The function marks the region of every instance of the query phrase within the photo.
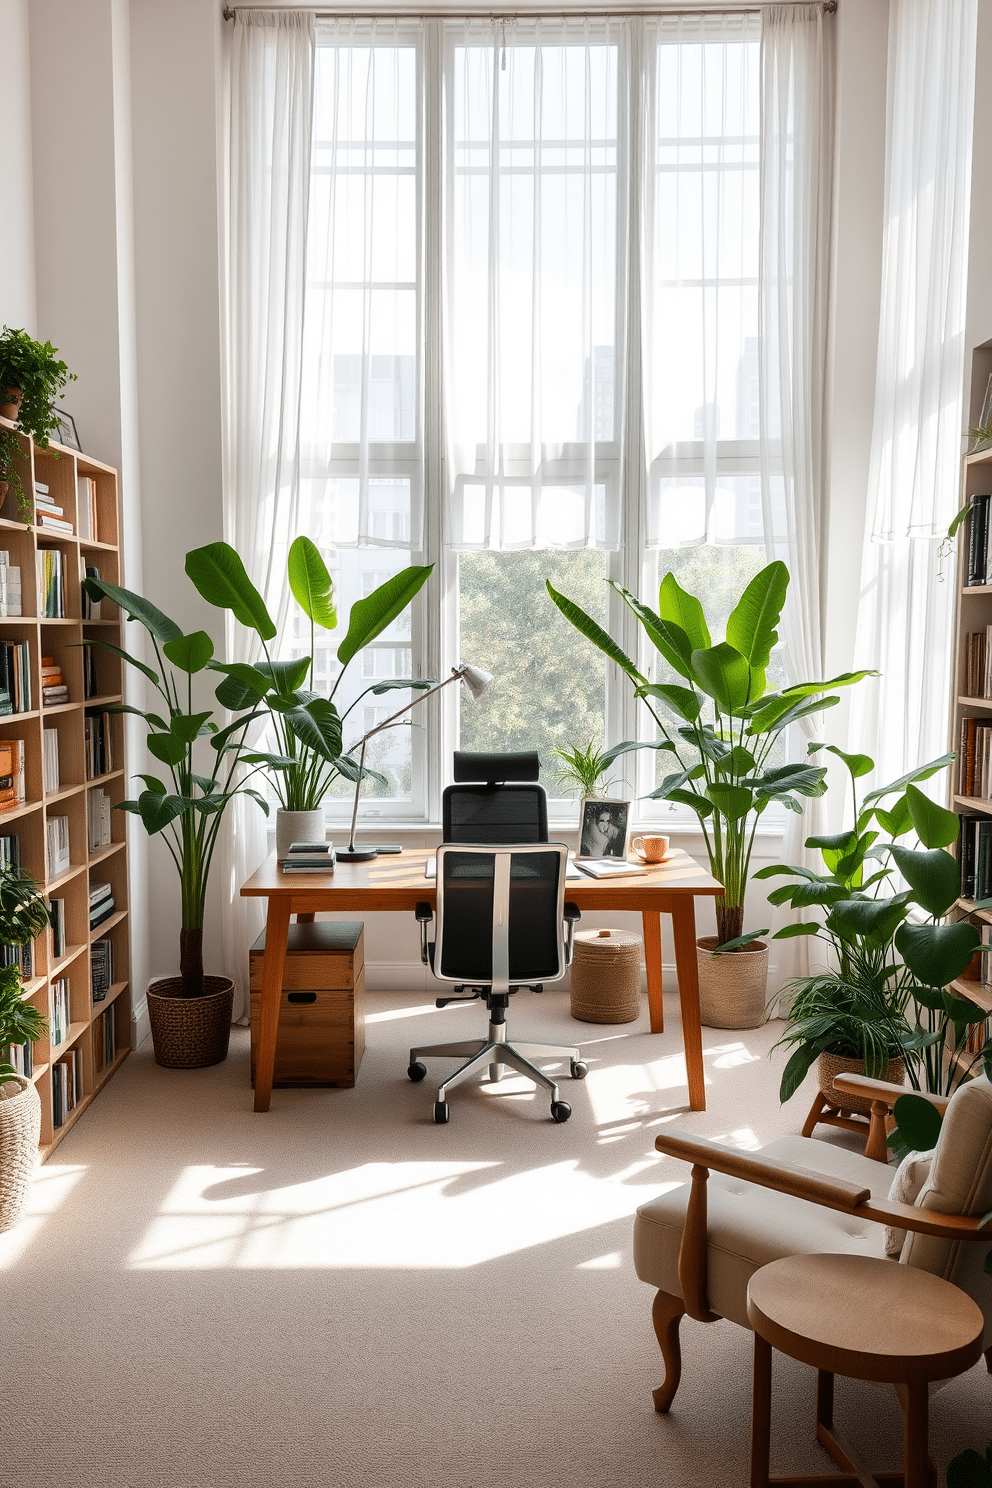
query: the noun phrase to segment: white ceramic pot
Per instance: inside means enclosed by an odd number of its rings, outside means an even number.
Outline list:
[[[276,814],[276,850],[278,858],[284,858],[292,842],[322,842],[326,840],[326,834],[323,807],[308,811],[290,811],[280,808]]]

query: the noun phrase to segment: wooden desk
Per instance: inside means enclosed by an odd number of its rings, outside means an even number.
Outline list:
[[[254,1098],[254,1110],[264,1112],[269,1108],[288,929],[291,915],[333,911],[355,916],[368,911],[412,911],[419,901],[435,903],[435,882],[425,876],[425,864],[434,853],[420,848],[358,864],[338,863],[333,875],[282,874],[273,853],[241,889],[242,896],[267,898],[268,904]],[[723,887],[686,854],[674,849],[665,863],[633,878],[567,880],[565,899],[588,911],[640,911],[642,918],[651,1032],[663,1030],[661,913],[670,913],[672,917],[690,1109],[705,1110],[694,908],[695,895],[716,897]]]

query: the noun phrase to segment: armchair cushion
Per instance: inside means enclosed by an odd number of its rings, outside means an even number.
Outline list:
[[[772,1260],[795,1254],[836,1252],[882,1255],[882,1226],[713,1171],[708,1182],[708,1293],[711,1309],[749,1329],[746,1308],[747,1284],[756,1270]],[[681,1296],[678,1261],[689,1191],[687,1182],[656,1197],[638,1209],[634,1229],[634,1267],[640,1279],[673,1296]],[[842,1148],[796,1136],[783,1136],[762,1147],[762,1153],[869,1189],[873,1198],[887,1198],[893,1170]]]
[[[931,1171],[917,1202],[923,1208],[946,1214],[982,1215],[992,1209],[992,1085],[984,1075],[958,1088],[952,1097],[946,1111]],[[979,1300],[966,1279],[962,1279],[961,1266],[967,1266],[979,1278],[984,1257],[984,1246],[970,1246],[977,1254],[959,1257],[961,1243],[909,1233],[899,1260],[953,1281]],[[992,1278],[986,1278],[986,1291],[992,1294]]]
[[[923,1188],[929,1177],[934,1154],[934,1150],[923,1152],[909,1152],[899,1164],[888,1195],[888,1199],[915,1205]],[[907,1235],[906,1229],[888,1225],[884,1232],[884,1247],[886,1255],[891,1258],[899,1258]]]

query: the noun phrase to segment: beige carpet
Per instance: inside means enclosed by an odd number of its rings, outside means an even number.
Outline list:
[[[801,1124],[809,1095],[780,1110],[776,1094],[780,1056],[767,1057],[781,1024],[746,1033],[705,1030],[708,1111],[687,1114],[675,999],[666,998],[667,1033],[649,1036],[646,1017],[621,1028],[574,1023],[565,994],[549,990],[542,998],[520,995],[510,1013],[516,1036],[582,1042],[591,1068],[585,1084],[566,1082],[574,1116],[558,1127],[523,1081],[457,1089],[448,1127],[433,1126],[431,1080],[415,1087],[404,1076],[410,1043],[475,1035],[485,1015],[479,1005],[440,1012],[418,999],[373,993],[361,1080],[353,1091],[276,1091],[268,1115],[251,1113],[246,1032],[236,1029],[227,1063],[198,1073],[158,1069],[147,1044],[133,1056],[36,1178],[29,1217],[0,1240],[0,1308],[4,1321],[0,1462],[2,1488],[338,1488],[532,1488],[747,1484],[751,1335],[730,1324],[684,1324],[684,1383],[670,1418],[655,1415],[650,1394],[663,1372],[650,1322],[651,1291],[635,1278],[630,1259],[631,1216],[640,1199],[681,1178],[679,1166],[655,1153],[652,1136],[669,1121],[749,1147]],[[780,1471],[829,1471],[828,1459],[811,1440],[812,1372],[776,1360],[773,1466]],[[992,1385],[980,1365],[934,1397],[931,1421],[938,1461],[992,1437]],[[886,1392],[838,1381],[838,1421],[876,1465],[896,1466],[900,1451],[899,1409]]]

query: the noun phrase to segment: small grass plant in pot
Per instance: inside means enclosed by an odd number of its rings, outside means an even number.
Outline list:
[[[13,1052],[40,1039],[46,1031],[46,1020],[37,1007],[24,996],[19,959],[0,968],[0,1233],[16,1224],[23,1213],[37,1161],[41,1124],[41,1102],[34,1082],[13,1063]],[[0,944],[19,947],[32,942],[49,924],[48,908],[31,880],[9,870],[0,870]]]
[[[60,425],[55,405],[67,384],[75,378],[50,342],[39,342],[31,338],[25,330],[4,326],[0,332],[0,415],[17,423],[20,430],[32,437],[37,447],[46,450]],[[8,484],[16,499],[19,513],[26,521],[31,519],[33,507],[23,488],[16,462],[21,450],[17,435],[8,429],[0,433],[0,481]]]
[[[827,970],[794,981],[783,990],[793,998],[780,1043],[793,1050],[783,1072],[779,1097],[787,1101],[819,1060],[821,1093],[830,1104],[845,1109],[867,1109],[850,1096],[840,1099],[831,1082],[841,1068],[861,1068],[870,1077],[902,1083],[902,1075],[887,1067],[890,1060],[903,1060],[912,1087],[947,1095],[968,1075],[969,1060],[961,1061],[970,1031],[985,1018],[981,1009],[949,990],[981,946],[979,931],[965,920],[948,920],[960,893],[960,866],[947,848],[957,838],[959,819],[926,796],[918,784],[947,766],[953,756],[946,755],[858,798],[858,781],[874,769],[872,758],[828,746],[824,746],[841,760],[848,772],[854,809],[852,828],[839,834],[808,838],[806,846],[820,850],[824,870],[772,864],[755,877],[785,876],[791,881],[771,891],[768,899],[814,917],[782,927],[777,937],[812,936],[824,942],[831,965]],[[915,831],[920,847],[899,846],[898,839]],[[889,881],[897,871],[907,887],[889,893]],[[985,1055],[984,1049],[969,1059],[975,1067]]]
[[[203,598],[256,630],[264,659],[253,665],[212,663],[214,669],[227,673],[216,692],[218,702],[243,714],[250,735],[263,720],[269,726],[277,748],[246,754],[246,761],[264,769],[280,802],[276,823],[276,851],[281,859],[293,841],[324,841],[323,799],[337,775],[356,782],[361,776],[383,780],[371,767],[363,769],[343,746],[343,729],[349,715],[364,697],[398,689],[425,690],[434,685],[434,679],[391,678],[378,680],[362,691],[341,715],[334,700],[350,662],[408,607],[432,572],[432,566],[408,566],[351,607],[346,634],[336,649],[340,669],[326,698],[312,690],[316,625],[333,632],[338,622],[331,577],[315,543],[301,535],[292,542],[288,557],[288,580],[292,594],[310,622],[310,655],[287,662],[272,660],[268,644],[277,632],[235,551],[223,542],[209,545],[187,556],[187,572]]]
[[[612,759],[627,751],[647,748],[670,753],[675,768],[648,797],[687,805],[699,820],[711,872],[725,890],[716,900],[717,935],[699,940],[701,1021],[717,1027],[753,1027],[765,1021],[766,930],[744,931],[744,906],[755,834],[763,813],[775,802],[799,814],[803,799],[821,795],[826,788],[826,768],[810,762],[774,763],[781,736],[794,723],[840,702],[833,690],[860,681],[868,672],[847,673],[826,682],[802,682],[778,691],[768,691],[766,675],[790,579],[785,565],[775,561],[760,571],[745,589],[729,617],[724,641],[713,642],[700,600],[683,589],[670,572],[661,581],[657,612],[618,584],[612,584],[641,625],[644,637],[674,681],[652,681],[598,623],[548,583],[549,596],[568,620],[626,674],[658,730],[654,741],[626,741],[606,753]]]

